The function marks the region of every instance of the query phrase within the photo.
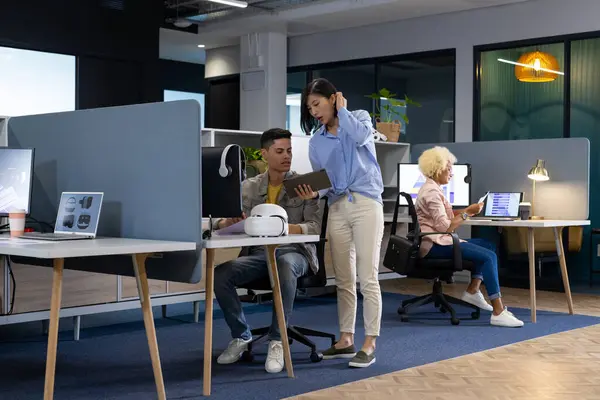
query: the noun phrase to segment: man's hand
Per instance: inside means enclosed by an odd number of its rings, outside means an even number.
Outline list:
[[[336,95],[336,109],[339,111],[341,107],[347,108],[347,101],[343,96],[342,92],[336,92],[335,97]]]
[[[242,213],[242,217],[230,218],[225,218],[220,220],[218,224],[218,229],[223,229],[235,224],[245,219],[246,219],[246,217],[245,213]]]
[[[318,196],[318,192],[314,192],[311,187],[310,185],[298,185],[298,187],[294,189],[297,195],[303,200],[310,200],[315,198]]]
[[[469,206],[465,209],[465,211],[469,216],[473,216],[476,215],[480,213],[483,207],[483,203],[476,203]]]

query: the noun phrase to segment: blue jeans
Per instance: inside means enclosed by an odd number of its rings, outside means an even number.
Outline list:
[[[231,331],[232,338],[252,339],[250,328],[246,320],[236,288],[260,279],[269,279],[268,265],[264,248],[260,247],[252,250],[250,255],[231,260],[216,267],[214,273],[214,290],[217,301],[224,314],[225,319]],[[308,259],[293,246],[280,246],[276,252],[276,260],[281,291],[284,313],[287,322],[291,314],[296,294],[297,279],[307,274],[309,270]],[[270,340],[281,340],[276,314],[274,309],[269,336]]]
[[[460,243],[462,258],[469,261],[473,262],[475,268],[471,272],[471,278],[481,279],[485,284],[490,299],[492,300],[501,297],[498,274],[498,264],[495,244],[484,239],[476,238],[472,238]],[[443,245],[434,244],[425,258],[452,258],[453,254],[453,250],[452,245]]]

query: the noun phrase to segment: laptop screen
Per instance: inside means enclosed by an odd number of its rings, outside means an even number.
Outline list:
[[[97,192],[63,192],[60,200],[55,227],[55,233],[65,233],[95,236],[97,231],[97,227],[103,198],[103,193]]]
[[[487,197],[485,206],[484,217],[502,217],[517,218],[519,215],[519,206],[522,196],[522,192],[490,192]]]

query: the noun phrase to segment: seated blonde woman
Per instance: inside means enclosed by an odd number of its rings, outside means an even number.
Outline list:
[[[473,204],[463,210],[453,210],[441,189],[441,185],[448,184],[453,175],[452,168],[457,159],[446,147],[434,147],[423,152],[418,161],[419,167],[422,173],[427,179],[419,191],[415,206],[419,224],[422,232],[454,232],[465,220],[481,211],[483,204]],[[506,327],[523,327],[523,322],[515,317],[502,303],[498,275],[498,263],[494,245],[482,239],[470,239],[466,241],[461,239],[460,245],[463,259],[470,261],[474,264],[471,282],[462,296],[462,300],[478,307],[483,310],[492,311],[491,320],[491,325]],[[452,238],[448,235],[429,235],[423,237],[420,249],[420,257],[429,258],[452,258]],[[486,289],[492,305],[488,304],[480,290],[481,282],[485,282]]]

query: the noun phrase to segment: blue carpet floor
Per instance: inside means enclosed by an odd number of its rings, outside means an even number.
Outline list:
[[[310,362],[308,349],[296,343],[292,347],[296,379],[288,379],[285,372],[275,375],[264,372],[265,345],[255,349],[255,362],[221,366],[214,362],[212,399],[278,399],[492,348],[542,336],[600,323],[600,318],[538,311],[538,324],[531,324],[529,309],[511,309],[516,315],[527,323],[520,329],[495,328],[489,325],[489,313],[483,313],[479,321],[461,321],[460,326],[452,326],[446,317],[430,308],[428,318],[401,323],[396,311],[404,295],[384,294],[382,334],[378,342],[377,363],[367,369],[349,369],[345,360]],[[89,328],[82,331],[80,342],[73,342],[71,332],[61,332],[58,353],[55,392],[55,399],[155,399],[155,388],[143,323],[139,321],[107,327]],[[202,399],[203,339],[203,324],[187,323],[192,319],[190,315],[178,319],[156,319],[157,332],[168,399]],[[46,339],[40,336],[18,342],[0,343],[0,397],[13,400],[41,398],[43,393],[46,347]],[[335,297],[298,301],[293,317],[294,324],[337,333],[337,311]],[[214,326],[214,359],[230,340],[227,328],[220,312],[216,310]],[[248,306],[248,320],[255,326],[262,326],[271,322],[271,306]],[[357,343],[363,340],[362,310],[359,306],[357,325]],[[316,339],[321,349],[329,345],[328,341]],[[469,311],[457,307],[462,316],[468,316]]]

